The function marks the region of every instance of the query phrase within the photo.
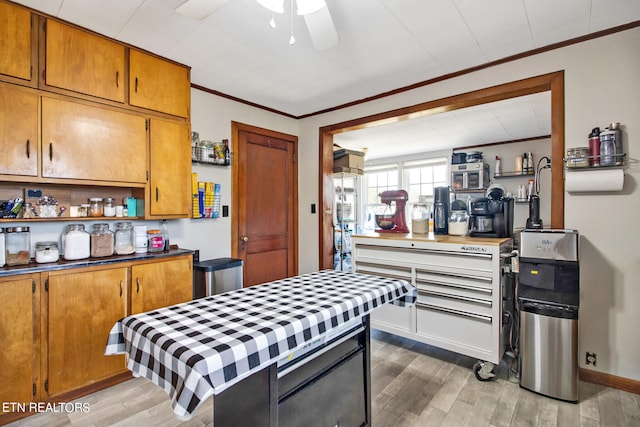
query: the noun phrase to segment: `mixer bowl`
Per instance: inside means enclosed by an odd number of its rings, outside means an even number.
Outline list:
[[[378,214],[375,215],[375,220],[377,225],[380,229],[387,230],[391,230],[395,225],[395,223],[392,215]]]

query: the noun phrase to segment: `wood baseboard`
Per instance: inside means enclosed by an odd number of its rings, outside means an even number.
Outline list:
[[[582,368],[579,368],[579,376],[581,380],[605,386],[625,391],[636,394],[640,394],[640,381],[633,380],[617,376],[594,371]]]

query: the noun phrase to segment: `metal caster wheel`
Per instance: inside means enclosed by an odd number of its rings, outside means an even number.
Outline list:
[[[490,381],[495,375],[493,371],[495,366],[492,362],[488,362],[479,361],[474,365],[473,370],[477,380],[482,381]]]

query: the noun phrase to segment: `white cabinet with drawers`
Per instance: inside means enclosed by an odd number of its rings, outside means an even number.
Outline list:
[[[371,313],[372,327],[492,363],[498,364],[504,353],[502,299],[503,295],[503,260],[512,252],[512,239],[471,238],[454,236],[437,236],[431,239],[420,237],[415,238],[410,235],[373,234],[353,236],[355,272],[402,278],[411,282],[418,290],[418,299],[416,304],[410,307],[400,307],[387,304]]]

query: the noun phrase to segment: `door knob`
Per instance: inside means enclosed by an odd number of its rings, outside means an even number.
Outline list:
[[[249,240],[248,236],[243,236],[239,239],[244,243],[245,243]]]

